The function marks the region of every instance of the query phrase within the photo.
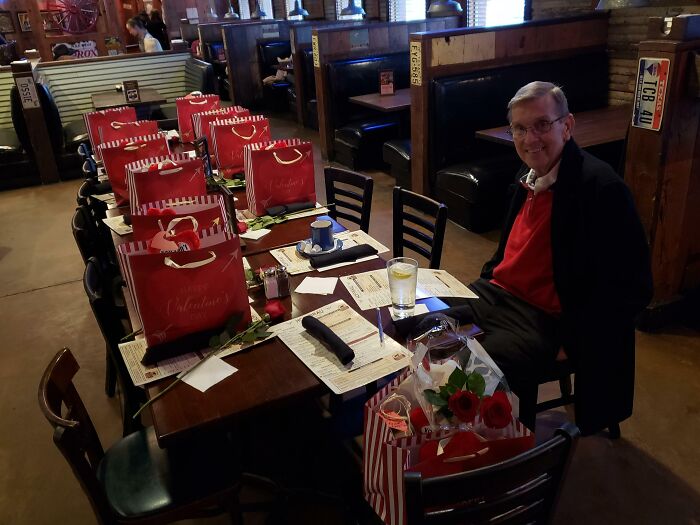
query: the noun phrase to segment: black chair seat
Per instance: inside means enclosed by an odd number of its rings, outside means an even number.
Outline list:
[[[438,199],[446,204],[450,211],[450,219],[471,231],[482,232],[490,230],[499,226],[505,212],[508,189],[521,165],[520,160],[514,154],[481,159],[475,162],[463,163],[444,168],[437,173],[435,193]]]
[[[229,442],[216,447],[209,439],[204,447],[191,445],[181,454],[169,454],[169,449],[161,449],[158,445],[153,427],[127,435],[108,450],[98,466],[96,474],[104,489],[107,499],[115,514],[123,518],[137,518],[163,512],[224,490],[234,485],[240,474],[239,468],[230,451],[233,447]]]
[[[63,126],[66,152],[75,153],[79,145],[84,142],[89,141],[89,137],[84,120],[80,119],[70,122]]]
[[[383,158],[384,162],[390,165],[390,172],[396,181],[396,185],[409,189],[412,187],[411,182],[411,139],[398,139],[384,143],[383,150]]]
[[[388,117],[349,123],[342,127],[335,130],[335,140],[350,147],[360,148],[365,140],[375,142],[385,135],[398,132],[399,121],[396,118]]]
[[[23,152],[23,148],[16,133],[11,127],[7,129],[0,129],[0,163],[4,164],[13,162],[17,162],[27,159]]]
[[[398,118],[394,116],[382,116],[373,119],[351,122],[335,130],[334,148],[336,161],[354,170],[378,168],[382,167],[382,146],[387,141],[395,138],[399,135],[400,126]]]

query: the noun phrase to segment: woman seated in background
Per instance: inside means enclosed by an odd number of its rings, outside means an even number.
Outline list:
[[[166,50],[170,49],[170,43],[167,32],[167,28],[162,19],[160,12],[154,8],[150,13],[149,21],[146,26],[148,33],[149,33],[160,42],[162,49]]]
[[[142,52],[152,53],[153,52],[162,52],[163,49],[159,41],[148,32],[144,23],[140,18],[135,17],[127,20],[126,28],[131,35],[138,38],[139,42],[139,47]]]

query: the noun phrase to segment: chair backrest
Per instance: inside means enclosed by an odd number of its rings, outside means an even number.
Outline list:
[[[47,367],[40,382],[38,393],[39,405],[44,415],[54,429],[53,440],[69,464],[89,499],[94,511],[101,519],[102,524],[109,522],[110,513],[107,499],[97,479],[95,472],[104,452],[95,428],[73,383],[73,378],[80,368],[69,348],[64,348],[56,354]]]
[[[61,154],[64,143],[64,137],[63,128],[59,112],[52,95],[45,85],[39,83],[35,83],[37,93],[42,109],[51,141],[53,150],[56,155]],[[15,130],[24,150],[33,155],[33,151],[29,135],[22,108],[22,104],[20,96],[16,86],[12,86],[10,95],[12,119]]]
[[[407,525],[467,523],[474,525],[498,523],[499,525],[542,524],[549,523],[579,432],[574,424],[567,424],[556,431],[552,439],[527,452],[495,465],[459,474],[422,480],[420,473],[408,472],[404,474]]]
[[[393,251],[394,257],[403,257],[403,247],[408,248],[427,258],[431,269],[438,269],[440,265],[443,244],[448,212],[447,206],[430,198],[395,186],[393,196]],[[424,215],[433,220],[427,220]]]
[[[291,48],[289,40],[282,40],[273,39],[269,40],[260,40],[258,43],[258,51],[261,79],[268,76],[275,75],[277,70],[273,67],[278,64],[278,58],[287,58],[291,56]]]
[[[71,224],[72,232],[82,258],[86,265],[89,258],[99,256],[102,251],[100,235],[89,208],[85,205],[81,205],[76,208]]]
[[[186,94],[195,91],[200,91],[205,94],[212,94],[216,93],[213,65],[190,56],[185,63],[185,82]]]
[[[344,169],[332,167],[326,167],[324,171],[327,203],[331,205],[329,215],[335,220],[341,218],[360,225],[360,229],[368,233],[370,220],[373,190],[373,178],[359,173]],[[337,186],[337,183],[359,189],[360,193],[353,191],[346,187]]]

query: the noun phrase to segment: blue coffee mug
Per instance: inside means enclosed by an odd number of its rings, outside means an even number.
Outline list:
[[[324,252],[331,249],[335,246],[333,235],[333,226],[331,221],[327,220],[316,220],[311,225],[311,239],[313,245],[319,245]]]

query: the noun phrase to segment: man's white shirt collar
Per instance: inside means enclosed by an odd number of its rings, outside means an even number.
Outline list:
[[[525,176],[524,184],[536,194],[537,194],[548,189],[556,182],[559,170],[560,162],[557,162],[551,170],[545,175],[538,177],[532,168]]]

